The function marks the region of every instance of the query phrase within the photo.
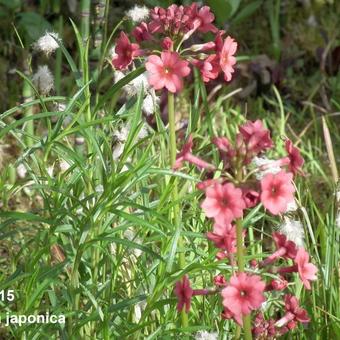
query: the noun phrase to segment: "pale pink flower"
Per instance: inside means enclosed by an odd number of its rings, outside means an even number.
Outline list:
[[[313,281],[318,279],[317,278],[316,274],[318,270],[316,266],[314,264],[310,263],[309,262],[309,254],[303,248],[299,248],[299,249],[295,258],[295,262],[298,268],[298,271],[300,278],[304,285],[306,289],[310,290],[311,286],[309,281]]]
[[[252,310],[258,309],[265,300],[263,293],[265,289],[265,282],[262,281],[260,276],[247,274],[242,272],[243,273],[235,274],[230,278],[230,284],[222,290],[223,305],[231,311],[235,315],[240,316],[244,316],[250,314]]]
[[[246,208],[245,203],[242,197],[242,190],[236,187],[231,183],[221,184],[217,183],[213,186],[211,186],[206,189],[206,197],[201,206],[205,213],[207,217],[214,218],[215,222],[220,225],[229,225],[233,219],[243,217],[243,210]]]
[[[160,56],[153,55],[149,56],[145,65],[148,72],[148,78],[150,85],[154,87],[154,89],[158,90],[163,88],[167,88],[170,92],[175,93],[181,91],[183,86],[183,77],[189,75],[190,69],[187,61],[181,59],[177,52],[163,51]]]
[[[123,32],[121,32],[116,44],[115,51],[116,54],[112,60],[112,63],[115,68],[120,70],[125,69],[131,64],[133,59],[138,56],[142,55],[142,51],[139,49],[139,45],[134,43],[130,43],[130,41],[126,34]]]
[[[221,52],[219,56],[220,60],[220,66],[225,76],[224,76],[226,81],[230,81],[232,77],[232,73],[234,72],[234,67],[233,67],[236,63],[236,57],[235,59],[234,55],[236,52],[237,48],[237,44],[234,40],[234,39],[229,36],[224,40],[223,46]]]
[[[215,224],[213,232],[208,232],[207,234],[207,238],[214,243],[215,247],[224,250],[229,254],[236,253],[236,230],[235,226],[231,225],[223,225],[223,226]]]
[[[176,282],[175,289],[174,291],[178,299],[177,308],[177,309],[180,313],[185,306],[185,310],[187,314],[188,313],[190,309],[191,305],[191,299],[193,295],[193,291],[190,285],[190,282],[187,275],[184,275],[181,281]]]
[[[268,173],[261,181],[261,201],[266,209],[268,209],[272,214],[277,215],[286,211],[288,204],[294,200],[294,195],[295,189],[292,183],[293,175],[292,173],[287,173],[284,171],[274,174]]]

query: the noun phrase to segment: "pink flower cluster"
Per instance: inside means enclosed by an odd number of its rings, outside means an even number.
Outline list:
[[[237,248],[236,225],[248,211],[260,204],[273,215],[279,215],[286,212],[289,204],[294,201],[295,188],[293,182],[294,176],[302,172],[301,168],[304,162],[299,151],[288,138],[284,142],[286,154],[281,159],[256,163],[254,160],[263,157],[267,151],[275,147],[269,131],[260,120],[249,121],[240,127],[233,142],[224,137],[213,138],[212,142],[219,151],[221,167],[193,155],[193,140],[191,136],[178,155],[174,169],[179,170],[186,162],[205,170],[205,179],[196,186],[205,194],[201,207],[206,216],[213,221],[213,228],[206,236],[218,250],[216,255],[217,259],[227,261],[234,267]],[[244,272],[235,272],[228,280],[222,275],[217,275],[213,282],[215,289],[209,290],[209,294],[216,293],[221,294],[223,307],[222,318],[231,319],[241,325],[244,317],[259,309],[271,293],[275,292],[275,297],[282,297],[284,311],[280,316],[266,320],[262,312],[258,313],[254,319],[252,332],[255,337],[273,339],[295,328],[299,322],[307,324],[310,320],[306,311],[300,307],[297,298],[289,292],[293,284],[289,282],[294,274],[298,276],[306,289],[311,289],[311,282],[317,279],[317,267],[309,261],[309,253],[303,248],[299,248],[283,234],[275,232],[271,235],[275,244],[275,250],[260,261],[251,260],[249,264],[252,273]],[[187,277],[176,284],[176,294],[178,298],[178,309],[182,310],[183,306],[190,306],[192,295],[207,295],[207,290],[195,290],[202,293],[193,294]],[[244,229],[242,233],[244,239],[245,233]]]
[[[164,88],[173,93],[181,91],[183,87],[183,79],[189,75],[191,71],[190,66],[198,68],[205,83],[215,79],[223,72],[226,81],[231,81],[236,62],[235,55],[237,48],[237,44],[231,36],[224,37],[226,32],[217,30],[213,23],[215,17],[208,6],[200,6],[196,3],[186,6],[178,6],[174,4],[166,9],[157,7],[150,11],[150,21],[141,23],[131,32],[136,42],[131,42],[126,33],[122,32],[116,42],[115,55],[112,60],[112,65],[119,70],[125,70],[136,60],[146,60],[145,65],[148,75],[149,84],[157,91]],[[215,34],[215,40],[196,44],[188,43],[188,40],[202,42],[201,35],[209,32]]]

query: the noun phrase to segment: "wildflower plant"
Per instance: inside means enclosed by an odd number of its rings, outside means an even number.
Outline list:
[[[177,157],[175,168],[184,167],[184,163],[195,165],[198,169],[204,169],[203,180],[196,187],[204,192],[204,198],[201,207],[206,217],[212,221],[212,231],[207,233],[206,237],[218,250],[216,257],[218,261],[228,261],[233,268],[233,275],[229,275],[229,281],[220,274],[213,281],[218,288],[214,291],[221,294],[224,308],[221,317],[227,319],[232,319],[244,328],[245,339],[251,339],[253,334],[257,337],[267,336],[271,338],[282,335],[295,328],[298,322],[308,323],[309,319],[305,310],[299,307],[297,298],[284,292],[289,289],[288,281],[292,279],[290,273],[296,273],[306,289],[311,289],[311,282],[317,279],[317,267],[309,261],[309,254],[303,247],[299,247],[283,234],[275,231],[272,235],[276,248],[274,252],[261,260],[256,259],[246,262],[246,231],[243,226],[244,218],[261,207],[270,215],[281,216],[286,213],[294,200],[295,188],[293,180],[295,176],[302,172],[303,159],[298,150],[289,139],[284,140],[286,156],[277,160],[263,163],[254,167],[253,158],[264,157],[266,152],[275,147],[269,132],[260,120],[247,122],[239,127],[239,131],[232,140],[225,137],[214,137],[211,142],[218,150],[220,159],[217,164],[201,159],[193,154],[193,140],[191,135]],[[258,312],[273,291],[276,299],[284,297],[286,314],[279,320],[270,319],[265,321],[263,314],[258,314],[253,324],[250,318],[253,311]],[[186,303],[186,312],[190,307],[190,300],[193,295],[187,276],[181,285],[182,289],[180,294],[178,287],[175,292],[179,299],[178,308]],[[270,326],[270,331],[261,323],[257,324],[259,317]],[[289,266],[284,266],[286,261],[295,263]],[[266,174],[257,176],[261,171]],[[271,275],[277,276],[274,280]]]

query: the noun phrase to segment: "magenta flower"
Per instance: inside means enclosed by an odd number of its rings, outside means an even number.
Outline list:
[[[255,206],[259,203],[260,199],[260,195],[257,191],[247,188],[242,188],[242,192],[243,198],[245,202],[246,206],[246,208],[251,208]]]
[[[256,339],[272,339],[276,334],[275,324],[275,320],[271,319],[268,320],[268,321],[264,319],[263,313],[258,313],[255,318],[254,321],[254,327],[252,328],[252,332]]]
[[[191,305],[191,299],[193,295],[193,291],[190,285],[190,282],[187,275],[184,275],[181,281],[176,282],[175,289],[174,291],[178,299],[177,308],[177,309],[180,313],[185,306],[185,310],[187,314],[188,313],[190,309]]]
[[[236,188],[232,183],[221,184],[217,183],[213,186],[211,186],[206,189],[206,197],[201,206],[205,213],[207,217],[214,218],[215,222],[220,225],[229,225],[233,219],[243,217],[243,211],[245,208],[245,203],[242,197],[242,193],[241,189]]]
[[[237,48],[237,44],[234,40],[234,39],[229,36],[224,40],[224,41],[222,49],[219,56],[220,60],[220,66],[223,72],[224,72],[224,76],[226,81],[230,81],[232,77],[232,73],[234,72],[234,67],[233,67],[236,63],[236,57],[235,59],[234,55],[236,52]]]
[[[311,286],[309,281],[313,281],[318,279],[317,278],[316,274],[318,270],[316,266],[314,264],[310,263],[309,262],[309,255],[303,248],[299,248],[299,249],[295,258],[295,262],[298,268],[298,271],[300,278],[304,285],[306,289],[310,290]]]
[[[285,277],[280,276],[280,277],[271,281],[266,287],[266,291],[272,291],[270,290],[280,291],[286,289],[288,285],[288,281],[283,278]]]
[[[183,84],[183,77],[187,76],[190,72],[190,68],[188,66],[188,61],[182,60],[177,52],[164,51],[161,53],[161,57],[154,55],[149,56],[145,65],[148,72],[148,78],[150,85],[154,87],[157,90],[164,88],[167,88],[170,92],[175,93],[181,91]]]
[[[288,153],[289,164],[288,165],[290,171],[294,174],[295,174],[300,170],[304,163],[304,160],[301,155],[299,149],[294,146],[291,140],[287,139],[285,143],[285,148]]]
[[[251,275],[241,272],[243,273],[235,274],[230,278],[230,284],[222,290],[223,305],[231,311],[234,315],[241,316],[249,315],[251,311],[256,309],[260,307],[265,300],[263,293],[265,289],[265,282],[261,281],[261,277],[257,275]]]
[[[227,286],[227,282],[224,276],[222,275],[216,275],[213,280],[215,285],[220,287],[224,287]]]
[[[286,211],[288,204],[294,200],[294,195],[295,189],[292,183],[293,175],[292,173],[287,173],[283,171],[276,174],[268,173],[261,181],[261,201],[266,209],[268,209],[273,215],[277,215]]]
[[[289,259],[294,259],[296,256],[298,250],[294,242],[287,240],[286,236],[277,232],[273,232],[272,236],[276,245],[276,250],[273,254],[268,257],[263,261],[260,264],[261,267],[268,265],[274,262],[279,258],[281,257]]]
[[[130,41],[126,34],[123,32],[121,32],[116,45],[115,50],[116,56],[112,59],[112,63],[115,68],[120,70],[125,69],[131,64],[133,59],[138,56],[142,55],[142,51],[139,49],[139,45],[134,43],[130,43]]]
[[[245,143],[246,143],[248,151],[255,155],[260,152],[264,151],[273,147],[273,142],[270,136],[269,130],[265,129],[261,121],[257,120],[253,122],[252,121],[248,121],[243,125],[239,129]]]
[[[173,167],[174,171],[182,167],[184,161],[186,161],[190,163],[195,165],[201,169],[203,168],[212,171],[216,168],[212,165],[197,157],[192,154],[192,150],[193,142],[192,135],[189,135],[188,141],[185,143],[181,151],[176,157],[176,161]]]
[[[297,298],[296,297],[289,294],[288,294],[284,296],[286,314],[279,320],[274,324],[278,327],[282,327],[290,323],[290,329],[294,328],[296,326],[296,322],[298,321],[302,323],[308,323],[310,320],[307,313],[304,309],[299,306],[299,302]]]

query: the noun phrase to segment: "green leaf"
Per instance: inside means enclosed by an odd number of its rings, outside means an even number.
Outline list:
[[[232,24],[237,24],[241,22],[250,16],[262,5],[263,1],[264,0],[255,0],[257,1],[253,1],[240,10],[238,14],[234,16],[234,17],[232,20]]]

